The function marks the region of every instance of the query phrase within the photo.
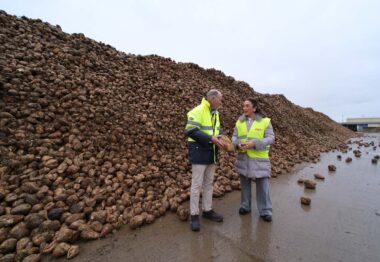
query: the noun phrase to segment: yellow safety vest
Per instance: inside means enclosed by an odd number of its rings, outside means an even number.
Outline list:
[[[245,120],[238,120],[236,123],[237,134],[237,138],[241,140],[241,143],[245,143],[250,139],[260,139],[264,138],[266,128],[269,126],[270,122],[270,118],[265,117],[260,120],[261,121],[254,120],[251,126],[249,132],[247,129],[247,124]],[[239,150],[240,153],[247,153],[248,157],[253,158],[269,158],[269,152],[270,146],[268,145],[265,150],[247,149],[249,150]]]
[[[209,102],[203,97],[201,104],[189,111],[187,115],[187,119],[186,130],[190,130],[194,128],[198,128],[202,132],[206,134],[211,136],[215,136],[219,135],[220,131],[220,127],[219,112],[217,111],[213,114],[211,114],[211,106]],[[188,142],[197,142],[189,137],[188,138]],[[216,159],[215,152],[215,144],[214,147],[214,159]]]

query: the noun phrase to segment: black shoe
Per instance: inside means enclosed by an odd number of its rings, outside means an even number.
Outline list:
[[[194,231],[198,231],[200,230],[199,215],[191,215],[191,230]]]
[[[216,222],[222,222],[223,220],[223,216],[218,214],[212,210],[208,211],[203,211],[202,216],[202,217],[210,220]]]
[[[241,207],[239,209],[239,214],[244,215],[249,213],[252,212]]]
[[[270,215],[262,215],[261,217],[264,221],[269,222],[273,221],[272,220],[272,216]]]

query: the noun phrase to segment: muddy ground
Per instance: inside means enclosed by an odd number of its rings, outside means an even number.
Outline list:
[[[225,216],[224,222],[219,224],[201,220],[201,232],[195,233],[190,231],[189,222],[180,222],[173,213],[159,219],[153,224],[133,231],[126,227],[104,239],[81,245],[81,252],[73,261],[109,262],[130,261],[380,261],[380,162],[376,165],[371,163],[372,156],[380,154],[379,146],[375,151],[372,147],[361,147],[362,157],[356,158],[350,150],[346,155],[336,151],[321,155],[321,161],[316,164],[308,163],[297,166],[292,174],[284,175],[271,180],[271,194],[274,210],[273,223],[266,223],[260,219],[255,205],[251,214],[240,216],[238,212],[240,197],[240,192],[236,191],[222,198],[214,200],[214,208]],[[296,182],[300,178],[313,178],[313,173],[319,173],[326,177],[325,181],[318,181],[316,190],[308,190]],[[364,141],[374,141],[377,146],[380,141],[380,134],[369,134],[364,136]],[[300,201],[301,195],[309,196],[312,202],[310,206],[301,206]],[[329,172],[327,167],[330,163],[337,166],[336,172]],[[348,155],[354,160],[347,164],[344,160]],[[342,162],[337,159],[337,154],[342,155]],[[352,144],[352,150],[357,149],[357,144]],[[49,261],[55,260],[50,257],[44,260]],[[253,185],[253,197],[256,189]]]

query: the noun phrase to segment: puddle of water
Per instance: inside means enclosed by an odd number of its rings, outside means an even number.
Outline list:
[[[174,214],[169,214],[157,220],[154,224],[132,231],[125,227],[112,236],[104,239],[81,245],[81,253],[73,261],[156,261],[379,261],[380,239],[380,163],[375,165],[370,162],[373,156],[380,153],[379,146],[375,151],[370,147],[361,147],[362,157],[357,159],[353,154],[352,150],[345,154],[338,152],[332,152],[321,155],[321,161],[315,164],[303,164],[296,167],[293,174],[283,175],[271,181],[271,196],[274,210],[273,223],[266,223],[260,219],[253,199],[253,209],[251,214],[244,216],[238,214],[240,192],[234,192],[220,199],[214,199],[214,208],[225,216],[224,223],[217,223],[201,220],[201,231],[197,233],[191,232],[189,223],[179,221]],[[316,190],[308,190],[296,182],[300,177],[314,179],[313,173],[319,173],[326,177],[324,181],[317,181]],[[375,141],[376,146],[380,141],[380,134],[374,134],[353,140]],[[310,206],[304,206],[299,203],[302,195],[309,196],[312,202]],[[334,172],[329,172],[327,166],[333,163],[338,169]],[[350,164],[344,161],[347,156],[354,158]],[[353,150],[358,148],[357,144],[352,144]],[[341,162],[337,158],[338,154],[342,155]],[[255,197],[255,185],[251,194]]]

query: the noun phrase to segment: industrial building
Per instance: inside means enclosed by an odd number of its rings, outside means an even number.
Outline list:
[[[354,131],[361,132],[368,132],[375,131],[373,132],[380,131],[380,117],[375,117],[377,118],[347,118],[346,121],[341,123],[344,126]]]

